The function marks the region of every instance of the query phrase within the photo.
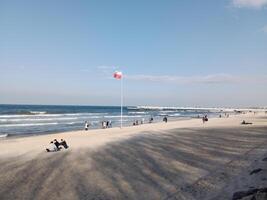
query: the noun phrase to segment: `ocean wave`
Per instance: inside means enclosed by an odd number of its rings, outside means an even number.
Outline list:
[[[30,117],[56,117],[73,116],[91,116],[98,115],[96,116],[102,115],[106,115],[109,113],[67,113],[57,114],[53,114],[43,113],[39,112],[39,114],[28,114],[30,115],[22,114],[10,114],[0,115],[0,119],[3,118],[13,118]]]
[[[128,114],[147,114],[147,112],[138,111],[136,112],[128,112]]]
[[[55,122],[53,123],[38,123],[24,124],[8,124],[0,125],[0,127],[20,127],[35,126],[42,126],[53,125],[57,125],[60,123]]]
[[[173,113],[178,111],[175,110],[170,110],[172,111],[168,110],[162,110],[164,111],[159,111],[159,113]]]
[[[31,121],[61,121],[76,120],[80,118],[21,118],[23,119],[19,118],[21,119],[0,119],[0,122],[16,122]]]
[[[8,137],[8,134],[0,134],[0,138],[3,138]]]
[[[131,115],[125,115],[121,116],[124,118],[132,118],[145,117],[142,115],[133,115],[135,116]],[[103,117],[107,119],[110,118],[121,118],[121,117],[120,115],[113,115],[115,116],[112,115],[110,116],[105,116]]]
[[[79,122],[67,122],[69,123],[65,123],[63,124],[70,125],[77,124]]]
[[[177,117],[182,115],[178,113],[177,113],[175,114],[167,115],[171,117]]]
[[[128,110],[152,110],[156,111],[161,110],[161,111],[166,110],[177,110],[175,111],[184,110],[192,110],[209,111],[218,111],[225,110],[225,108],[213,108],[197,107],[168,107],[152,106],[138,106],[134,107],[127,107]]]
[[[48,112],[44,111],[30,111],[28,112],[34,115],[45,114]]]

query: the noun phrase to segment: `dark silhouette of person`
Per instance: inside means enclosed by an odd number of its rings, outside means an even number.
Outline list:
[[[54,139],[54,143],[56,146],[59,151],[61,149],[60,144],[56,139]]]
[[[163,118],[163,120],[166,124],[168,120],[166,116]]]
[[[60,145],[62,145],[65,149],[69,148],[69,147],[66,142],[65,140],[61,139]]]

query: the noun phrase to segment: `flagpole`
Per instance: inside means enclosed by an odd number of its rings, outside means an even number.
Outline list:
[[[120,128],[122,128],[123,112],[123,76],[121,79],[121,124]]]

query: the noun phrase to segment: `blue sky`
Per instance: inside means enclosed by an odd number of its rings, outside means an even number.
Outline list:
[[[181,0],[162,1],[158,0],[134,1],[117,0],[73,1],[51,1],[16,1],[0,0],[0,103],[108,105],[120,105],[120,82],[112,79],[112,73],[116,70],[124,71],[124,79],[125,104],[130,105],[189,106],[267,106],[267,0],[207,0],[203,1]]]

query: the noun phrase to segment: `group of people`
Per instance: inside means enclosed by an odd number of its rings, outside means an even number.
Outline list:
[[[109,121],[102,121],[101,124],[101,128],[104,129],[108,128],[112,128],[112,123],[109,119]],[[90,122],[86,121],[85,122],[85,128],[84,126],[85,131],[88,131],[91,125]]]
[[[112,128],[112,123],[109,119],[109,121],[102,121],[101,123],[102,129],[111,128]]]
[[[46,149],[47,152],[54,152],[59,151],[63,148],[68,149],[69,147],[66,142],[65,140],[61,139],[61,142],[58,142],[57,139],[53,139],[55,140],[51,141],[49,145]]]
[[[133,123],[133,127],[134,126],[141,124],[144,124],[145,123],[145,119],[143,117],[140,121],[140,122],[139,124],[139,120],[135,120]]]
[[[104,129],[108,128],[112,128],[112,121],[108,120],[108,121],[103,120],[105,121],[101,121],[101,128]],[[145,119],[143,118],[140,120],[134,120],[133,125],[134,126],[138,125],[143,124],[145,123]],[[84,130],[87,131],[88,131],[91,125],[91,123],[87,121],[85,121]],[[154,119],[152,116],[151,116],[148,121],[148,123],[153,123]],[[166,124],[168,121],[168,119],[166,115],[163,119],[163,120]]]

